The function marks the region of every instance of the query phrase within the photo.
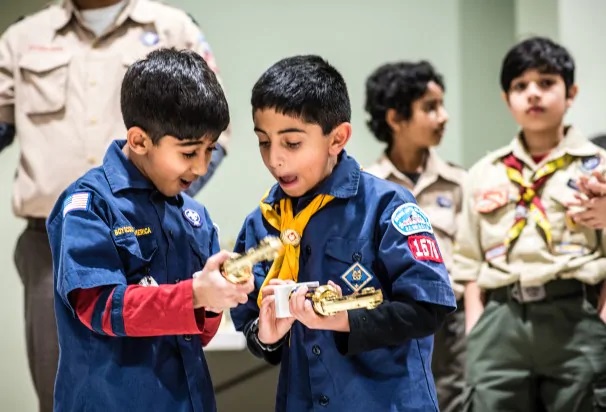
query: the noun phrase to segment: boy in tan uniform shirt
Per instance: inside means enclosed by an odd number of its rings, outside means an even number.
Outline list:
[[[606,153],[580,135],[574,128],[563,126],[563,118],[576,94],[573,59],[564,48],[545,38],[531,38],[516,45],[506,54],[501,71],[501,84],[504,99],[522,130],[509,145],[488,154],[471,168],[465,184],[461,225],[457,235],[454,276],[457,281],[466,282],[465,303],[468,335],[467,370],[468,377],[467,411],[528,411],[578,412],[604,409],[606,402],[606,328],[604,323],[602,283],[606,276],[605,239],[601,231],[575,224],[566,214],[578,191],[577,180],[581,176],[604,170]]]
[[[211,50],[199,28],[186,13],[173,7],[146,0],[66,0],[59,4],[50,6],[13,24],[0,38],[0,151],[18,138],[21,153],[13,189],[13,208],[15,215],[27,220],[27,228],[19,238],[15,254],[15,262],[24,286],[27,348],[30,370],[42,411],[52,411],[53,384],[56,372],[58,351],[53,304],[53,286],[52,265],[45,225],[45,220],[60,194],[70,183],[91,168],[100,164],[110,142],[125,133],[119,102],[121,81],[128,66],[154,49],[165,47],[194,50],[203,56],[212,69],[217,70]],[[221,137],[210,168],[214,169],[225,153],[228,135],[224,133]],[[201,189],[201,183],[198,178],[188,190]]]
[[[370,173],[403,186],[412,192],[421,208],[428,214],[434,229],[434,233],[447,269],[451,272],[454,239],[457,228],[457,221],[461,210],[462,192],[461,186],[465,175],[465,171],[442,160],[433,148],[440,143],[448,116],[443,104],[444,86],[442,78],[428,62],[400,62],[380,66],[368,79],[366,85],[366,111],[370,114],[369,127],[377,139],[388,144],[386,151],[376,163],[364,169]],[[455,412],[461,409],[464,383],[464,312],[462,305],[463,285],[451,282],[457,298],[458,310],[451,316],[447,317],[446,324],[436,333],[432,365],[441,412]]]

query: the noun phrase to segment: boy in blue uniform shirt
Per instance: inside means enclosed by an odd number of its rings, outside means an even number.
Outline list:
[[[216,230],[205,208],[181,192],[206,172],[216,140],[229,123],[227,102],[216,77],[201,57],[193,52],[162,49],[151,53],[128,69],[122,84],[121,105],[128,140],[113,142],[107,152],[102,166],[91,170],[69,187],[59,199],[47,222],[54,264],[55,306],[60,347],[59,364],[55,387],[55,411],[124,411],[216,411],[213,389],[202,348],[216,333],[221,317],[216,313],[246,301],[254,283],[235,285],[227,282],[219,272],[220,265],[231,255],[225,251],[220,252]]]
[[[351,134],[349,98],[344,80],[337,70],[318,56],[299,56],[281,60],[264,73],[253,88],[252,99],[254,125],[264,163],[277,182],[247,218],[237,241],[235,250],[241,253],[268,235],[282,235],[286,252],[272,263],[255,266],[256,286],[247,303],[231,310],[237,330],[244,331],[252,353],[274,364],[281,363],[276,411],[332,410],[423,411],[438,410],[431,368],[432,334],[437,330],[445,316],[455,308],[455,298],[429,221],[407,189],[361,171],[360,165],[343,150]],[[293,281],[297,282],[314,281],[335,286],[347,295],[368,287],[381,289],[385,302],[374,310],[359,309],[340,312],[334,316],[322,317],[315,313],[305,295],[307,287],[300,287],[290,298],[290,318],[275,318],[275,286]]]

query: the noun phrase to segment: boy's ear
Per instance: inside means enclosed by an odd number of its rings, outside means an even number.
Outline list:
[[[501,97],[508,107],[509,107],[509,100],[508,96],[509,97],[507,92],[501,92]]]
[[[386,111],[385,116],[385,120],[387,124],[390,128],[394,134],[397,134],[403,126],[402,122],[402,118],[398,112],[395,109],[391,108]]]
[[[569,87],[568,91],[568,95],[566,99],[567,108],[570,108],[576,97],[578,93],[579,89],[577,84],[574,84]]]
[[[351,123],[345,122],[339,125],[331,132],[329,148],[329,153],[331,156],[335,156],[339,155],[349,140],[351,136],[352,130]]]
[[[127,144],[130,151],[139,155],[145,155],[148,151],[152,145],[152,141],[144,130],[139,127],[132,127],[127,130]]]

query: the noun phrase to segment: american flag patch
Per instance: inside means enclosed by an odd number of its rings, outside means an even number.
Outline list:
[[[79,192],[71,195],[65,199],[63,206],[63,217],[69,212],[75,210],[88,210],[90,203],[90,193],[86,192]]]

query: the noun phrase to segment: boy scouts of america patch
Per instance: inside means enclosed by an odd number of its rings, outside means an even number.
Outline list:
[[[363,287],[371,281],[373,277],[367,269],[358,262],[356,262],[345,271],[341,276],[341,278],[350,289],[355,292],[359,292]]]
[[[183,215],[189,222],[193,227],[199,227],[202,225],[201,218],[199,214],[199,213],[192,209],[186,209],[184,210],[183,211]]]
[[[401,233],[406,236],[413,234],[422,232],[433,233],[433,230],[429,219],[417,204],[413,203],[404,203],[393,212],[391,219],[393,226]]]
[[[580,167],[580,168],[583,172],[588,173],[590,172],[599,166],[601,162],[601,159],[599,155],[595,155],[595,156],[584,157],[581,162]]]
[[[78,192],[69,196],[64,200],[63,207],[63,217],[71,211],[76,210],[89,210],[91,194],[87,192]]]

